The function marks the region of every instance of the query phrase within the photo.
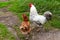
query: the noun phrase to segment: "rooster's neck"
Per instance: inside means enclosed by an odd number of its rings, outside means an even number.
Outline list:
[[[32,7],[30,9],[30,15],[38,15],[38,13],[36,8],[33,4]]]

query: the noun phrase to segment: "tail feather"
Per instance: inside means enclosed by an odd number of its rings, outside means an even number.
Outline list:
[[[44,16],[45,16],[47,20],[51,20],[52,18],[52,13],[50,11],[46,11],[45,13],[44,11]]]

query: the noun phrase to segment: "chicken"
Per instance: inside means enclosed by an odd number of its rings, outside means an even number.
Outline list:
[[[30,26],[30,22],[28,20],[28,16],[27,18],[26,14],[24,14],[22,15],[23,21],[21,24],[20,29],[22,33],[22,34],[26,34],[30,33],[31,29]]]
[[[44,14],[43,15],[39,15],[37,11],[37,10],[33,4],[29,4],[30,10],[30,14],[29,18],[32,23],[35,23],[41,27],[40,25],[42,25],[46,23],[46,21],[50,20],[52,16],[52,13],[48,11],[44,12]]]

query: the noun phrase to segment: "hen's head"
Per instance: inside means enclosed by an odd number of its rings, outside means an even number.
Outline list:
[[[22,14],[22,17],[24,21],[28,21],[28,18],[26,14]]]

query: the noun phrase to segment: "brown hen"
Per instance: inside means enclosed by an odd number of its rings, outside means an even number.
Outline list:
[[[26,14],[22,14],[22,16],[23,20],[21,24],[20,29],[22,33],[22,34],[26,34],[30,33],[31,29],[30,27],[30,23],[28,17],[27,18]]]

